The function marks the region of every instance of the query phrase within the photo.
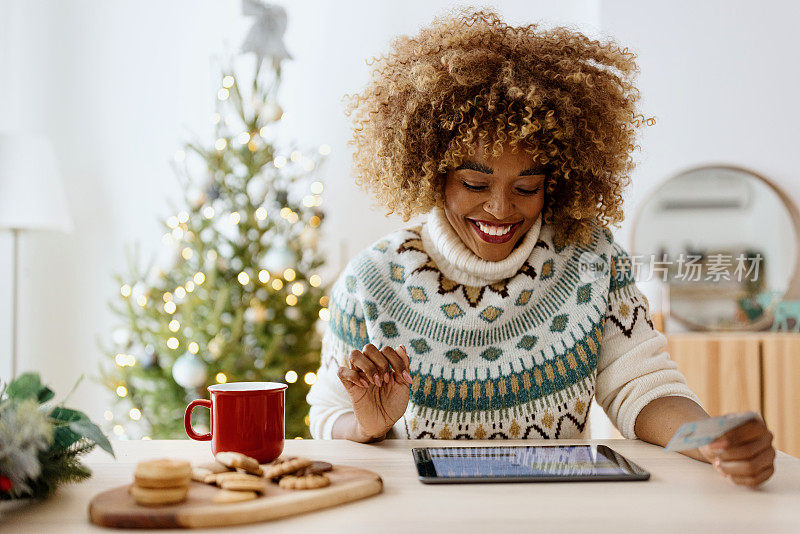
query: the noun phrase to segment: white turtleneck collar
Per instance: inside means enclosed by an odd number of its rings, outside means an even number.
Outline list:
[[[495,262],[482,259],[466,246],[456,232],[445,215],[443,208],[437,206],[429,213],[422,232],[423,246],[445,276],[457,283],[470,286],[479,286],[488,285],[513,276],[519,271],[523,264],[531,255],[540,233],[542,218],[541,213],[518,245],[507,258]]]

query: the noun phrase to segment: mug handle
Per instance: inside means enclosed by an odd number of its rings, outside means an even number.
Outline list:
[[[194,407],[199,406],[205,407],[211,410],[211,401],[206,399],[195,399],[187,406],[184,417],[184,424],[187,435],[192,439],[199,441],[210,441],[212,437],[210,432],[202,435],[195,432],[191,424],[191,414]]]

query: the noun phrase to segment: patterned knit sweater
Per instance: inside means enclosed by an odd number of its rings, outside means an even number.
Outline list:
[[[484,261],[465,246],[440,208],[433,209],[423,225],[405,228],[383,237],[351,260],[332,288],[329,325],[324,336],[320,370],[308,395],[312,437],[330,439],[334,421],[353,407],[336,373],[352,350],[372,342],[376,347],[406,345],[413,382],[406,414],[395,424],[389,437],[458,439],[523,438],[584,438],[589,405],[593,396],[625,438],[635,438],[634,424],[639,411],[656,397],[684,396],[699,402],[665,351],[666,337],[654,328],[646,299],[633,282],[629,255],[614,239],[612,233],[596,224],[588,246],[557,242],[551,225],[543,225],[540,217],[508,257],[498,262]]]

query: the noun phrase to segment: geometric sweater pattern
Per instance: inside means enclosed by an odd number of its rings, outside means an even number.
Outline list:
[[[428,224],[398,230],[372,244],[351,260],[332,288],[329,306],[330,312],[317,379],[308,396],[313,437],[330,438],[334,420],[352,408],[346,393],[335,373],[352,351],[372,342],[376,347],[406,345],[412,378],[408,408],[389,436],[406,438],[469,439],[584,438],[590,402],[595,398],[625,438],[635,438],[633,428],[638,411],[653,399],[668,395],[688,397],[699,402],[663,348],[667,339],[653,327],[646,297],[636,288],[628,253],[615,241],[610,231],[596,224],[588,245],[557,242],[551,226],[542,225],[530,255],[512,276],[483,285],[465,285],[446,277],[426,248],[423,236]]]

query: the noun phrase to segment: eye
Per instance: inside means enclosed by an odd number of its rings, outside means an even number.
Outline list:
[[[541,189],[541,187],[538,187],[532,190],[517,188],[517,190],[520,194],[527,195],[533,195],[538,193]]]
[[[485,190],[489,187],[485,185],[473,185],[462,181],[462,184],[468,189],[472,191],[483,191]]]

